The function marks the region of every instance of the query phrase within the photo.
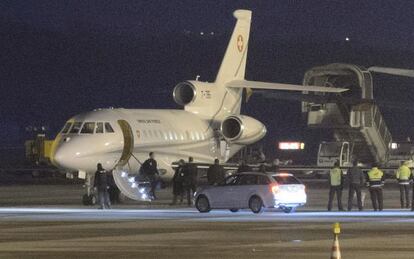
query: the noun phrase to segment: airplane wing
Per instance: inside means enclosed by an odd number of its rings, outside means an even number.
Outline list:
[[[394,68],[384,67],[374,66],[367,69],[371,72],[387,74],[391,75],[402,76],[410,77],[414,77],[414,70],[404,69]]]
[[[314,86],[309,86],[289,84],[277,83],[272,83],[255,81],[241,80],[234,80],[227,83],[226,86],[232,88],[244,88],[257,89],[276,90],[299,91],[321,92],[336,93],[340,93],[349,90],[344,88],[328,87]]]

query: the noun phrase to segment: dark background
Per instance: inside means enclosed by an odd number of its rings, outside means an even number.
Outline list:
[[[368,67],[374,65],[414,68],[414,15],[414,1],[285,1],[104,1],[2,1],[0,4],[0,144],[3,148],[22,147],[24,140],[33,136],[25,129],[33,127],[47,126],[47,136],[53,137],[67,119],[78,113],[96,108],[113,107],[136,108],[179,108],[172,99],[172,89],[177,83],[201,75],[200,80],[213,82],[235,22],[231,12],[239,8],[251,9],[253,13],[246,79],[264,81],[301,84],[305,70],[314,66],[337,62],[354,63]],[[254,96],[243,108],[243,113],[255,117],[267,125],[269,133],[263,142],[269,155],[274,155],[276,142],[282,140],[301,140],[313,146],[321,140],[329,140],[329,135],[316,131],[307,130],[300,111],[300,103],[289,101],[268,101]],[[375,96],[379,99],[404,103],[413,103],[414,88],[413,79],[375,75]],[[413,117],[409,111],[382,108],[387,123],[395,139],[402,139],[413,136]],[[305,157],[311,158],[316,153],[306,152]]]

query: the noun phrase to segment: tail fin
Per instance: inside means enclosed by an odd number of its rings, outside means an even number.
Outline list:
[[[225,54],[218,73],[216,78],[216,82],[218,86],[224,87],[227,82],[238,79],[242,81],[245,77],[245,73],[246,61],[248,49],[248,44],[250,31],[251,21],[251,16],[252,12],[248,10],[236,10],[233,14],[237,21],[229,43]]]

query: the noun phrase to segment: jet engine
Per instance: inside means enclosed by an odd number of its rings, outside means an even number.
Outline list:
[[[255,119],[248,116],[242,115],[233,115],[228,117],[222,121],[220,129],[222,134],[227,141],[231,143],[239,144],[243,144],[245,145],[253,143],[259,140],[265,136],[266,132],[266,127],[262,123]]]
[[[183,106],[187,105],[193,102],[196,98],[197,93],[196,88],[193,84],[187,81],[180,83],[176,85],[173,91],[173,97],[175,102],[180,105]]]

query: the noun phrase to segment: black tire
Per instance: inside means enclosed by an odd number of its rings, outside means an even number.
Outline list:
[[[264,208],[264,206],[263,202],[261,198],[257,196],[252,196],[249,201],[249,207],[253,213],[257,214],[263,212]]]
[[[90,195],[84,194],[82,198],[82,201],[83,205],[87,206],[91,206],[96,205],[97,201],[96,196],[94,195]]]
[[[210,211],[211,210],[208,198],[206,196],[202,195],[200,195],[197,199],[195,205],[197,209],[200,213],[206,213]]]
[[[283,212],[287,213],[291,213],[295,212],[295,209],[297,208],[293,207],[284,207],[282,208]]]
[[[235,213],[239,211],[239,209],[231,208],[233,209],[228,209],[232,212]]]

